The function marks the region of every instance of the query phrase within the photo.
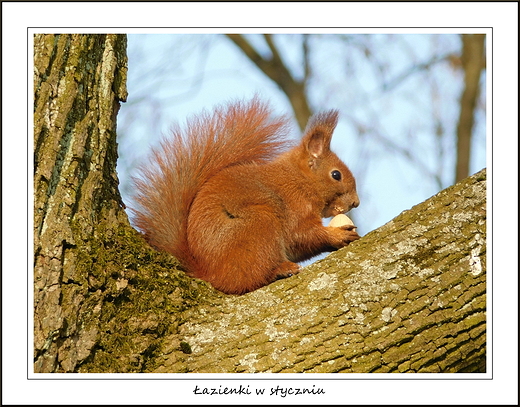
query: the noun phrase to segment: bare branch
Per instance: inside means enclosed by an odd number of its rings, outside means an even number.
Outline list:
[[[384,92],[389,92],[398,86],[410,77],[415,74],[432,68],[436,64],[450,60],[453,58],[453,54],[449,54],[438,56],[437,54],[428,61],[421,63],[412,65],[412,66],[389,81],[383,84],[381,91]]]
[[[457,128],[457,160],[455,178],[455,183],[468,176],[471,151],[471,139],[474,122],[474,113],[480,89],[480,79],[483,68],[485,65],[485,34],[464,34],[461,36],[463,45],[462,55],[461,59],[464,72],[464,89],[461,97],[460,108],[461,108]]]
[[[304,72],[303,83],[307,83],[309,78],[310,78],[311,73],[310,58],[309,39],[309,35],[304,35],[303,38],[303,56]]]
[[[267,60],[262,57],[242,35],[236,34],[227,34],[227,37],[233,41],[249,59],[271,79],[276,83],[287,96],[291,104],[300,129],[304,129],[311,114],[311,110],[307,102],[307,98],[305,92],[305,82],[297,81],[293,76],[281,58],[278,49],[274,43],[271,35],[265,35],[264,37],[273,55],[271,59]]]

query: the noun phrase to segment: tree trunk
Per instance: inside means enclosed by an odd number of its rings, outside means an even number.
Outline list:
[[[481,74],[486,65],[485,48],[485,34],[463,34],[461,36],[463,45],[461,58],[462,66],[464,73],[464,87],[460,102],[460,109],[459,118],[457,126],[457,155],[455,183],[467,177],[469,174],[471,151],[471,139],[474,122],[474,113],[480,91],[480,82]]]
[[[242,296],[227,296],[215,290],[206,283],[186,276],[172,256],[152,250],[128,223],[117,189],[115,119],[120,102],[126,98],[125,83],[126,70],[125,35],[36,35],[34,41],[35,70],[34,279],[34,372],[426,372],[485,371],[486,339],[486,251],[485,170],[404,213],[386,225],[294,276]]]
[[[96,341],[97,330],[92,322],[98,315],[99,294],[104,277],[91,274],[83,263],[92,250],[92,243],[101,227],[114,232],[119,224],[128,224],[118,192],[118,182],[115,169],[117,156],[116,133],[116,118],[120,101],[126,99],[126,37],[121,35],[34,35],[34,290],[34,342],[35,372],[46,372],[58,370],[72,371],[75,365],[87,356]]]

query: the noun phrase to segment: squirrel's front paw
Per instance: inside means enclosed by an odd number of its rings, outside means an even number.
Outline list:
[[[338,249],[343,247],[356,240],[360,239],[360,237],[356,231],[356,226],[352,225],[344,225],[339,227],[329,227],[330,235],[331,233],[332,246]]]
[[[353,241],[360,239],[360,237],[356,230],[357,228],[353,225],[345,225],[339,228],[343,229],[345,233],[344,235],[343,242],[347,244]]]

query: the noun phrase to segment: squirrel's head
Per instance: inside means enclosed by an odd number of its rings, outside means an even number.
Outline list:
[[[356,189],[355,179],[348,167],[330,149],[332,135],[338,120],[338,111],[334,110],[315,115],[310,119],[302,139],[300,151],[304,154],[304,165],[318,194],[324,203],[322,217],[329,217],[344,213],[359,205],[359,200]]]

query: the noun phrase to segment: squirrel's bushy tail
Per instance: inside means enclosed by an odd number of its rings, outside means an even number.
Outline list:
[[[290,144],[287,140],[288,119],[284,117],[274,117],[268,105],[255,98],[248,102],[238,102],[218,107],[211,113],[205,112],[188,120],[185,129],[175,126],[169,138],[162,141],[158,148],[153,148],[149,163],[141,167],[137,176],[133,178],[135,189],[133,200],[134,206],[130,208],[134,225],[143,233],[150,244],[157,249],[171,253],[189,270],[197,265],[190,253],[186,238],[188,214],[196,194],[208,179],[226,167],[239,163],[260,163],[268,161],[286,149]]]

